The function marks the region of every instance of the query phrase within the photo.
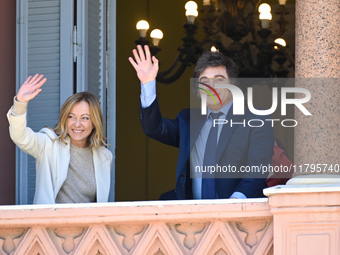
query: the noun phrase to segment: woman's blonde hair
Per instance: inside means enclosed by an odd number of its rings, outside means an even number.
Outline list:
[[[65,139],[68,135],[67,124],[67,120],[70,112],[73,106],[77,103],[84,101],[89,104],[90,112],[90,117],[94,127],[91,133],[88,138],[89,147],[101,147],[108,144],[105,143],[105,139],[103,128],[103,116],[101,110],[100,104],[96,96],[89,92],[82,92],[71,95],[65,102],[61,108],[59,115],[58,123],[52,130],[59,136],[55,139],[60,139],[63,143],[67,144]]]

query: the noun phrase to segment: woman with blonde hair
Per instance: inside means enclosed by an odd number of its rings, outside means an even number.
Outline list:
[[[34,77],[29,76],[17,93],[13,105],[7,114],[11,139],[22,151],[33,156],[36,160],[36,189],[33,204],[76,203],[99,202],[108,202],[109,200],[112,160],[112,153],[107,149],[103,129],[103,118],[98,100],[92,93],[86,92],[77,93],[69,97],[61,108],[58,123],[54,128],[44,128],[36,132],[26,126],[26,119],[27,103],[39,94],[42,86],[47,79],[37,73]]]

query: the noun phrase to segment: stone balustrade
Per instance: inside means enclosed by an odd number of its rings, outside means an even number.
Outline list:
[[[67,255],[72,254],[106,255],[123,254],[151,255],[172,254],[176,255],[185,254],[238,254],[273,254],[273,229],[272,218],[267,198],[262,199],[199,201],[183,201],[123,202],[95,204],[28,205],[22,206],[0,206],[0,254],[50,255],[57,254]]]
[[[264,191],[268,198],[254,199],[163,201],[79,204],[0,206],[0,255],[157,255],[251,255],[336,255],[340,254],[340,185],[335,184],[321,185],[281,185],[269,188]]]

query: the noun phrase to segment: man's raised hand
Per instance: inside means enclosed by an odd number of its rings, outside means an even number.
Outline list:
[[[146,45],[144,46],[145,54],[141,45],[137,45],[137,49],[133,49],[134,60],[132,57],[129,57],[129,60],[132,65],[136,71],[138,77],[142,84],[155,80],[159,69],[157,57],[153,56],[151,58],[151,54],[148,46]]]

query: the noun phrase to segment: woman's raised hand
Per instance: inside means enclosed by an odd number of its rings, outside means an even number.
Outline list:
[[[41,91],[40,87],[45,83],[47,79],[42,77],[44,76],[43,75],[35,74],[33,77],[31,76],[28,77],[24,83],[23,83],[18,92],[16,98],[19,102],[28,102],[32,99],[36,97]]]

